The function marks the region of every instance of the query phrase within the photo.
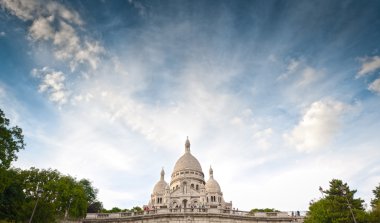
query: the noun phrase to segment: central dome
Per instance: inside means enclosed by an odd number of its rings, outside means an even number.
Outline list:
[[[173,173],[184,170],[192,170],[197,171],[203,173],[202,170],[201,166],[199,162],[190,152],[190,142],[188,138],[187,139],[185,145],[185,154],[180,157],[177,161],[174,167]]]
[[[190,152],[186,152],[184,155],[179,158],[174,167],[173,173],[184,170],[194,170],[200,172],[202,172],[202,170],[201,166],[199,162]]]

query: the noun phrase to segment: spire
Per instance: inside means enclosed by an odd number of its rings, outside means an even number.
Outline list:
[[[165,172],[163,166],[160,174],[161,174],[161,180],[165,180],[164,179]]]
[[[190,152],[190,142],[188,138],[188,137],[187,135],[187,139],[185,143],[185,151],[186,153]]]
[[[210,164],[209,174],[211,179],[212,178],[213,180],[213,170]]]

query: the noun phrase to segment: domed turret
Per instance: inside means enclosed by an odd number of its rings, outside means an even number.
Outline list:
[[[218,183],[213,177],[213,170],[210,165],[210,169],[209,171],[210,177],[206,184],[206,191],[209,193],[221,193],[221,189]]]
[[[163,168],[162,167],[161,173],[161,177],[159,181],[158,181],[154,187],[153,192],[153,194],[161,194],[165,193],[165,190],[168,185],[168,184],[164,179],[164,177],[165,173]]]

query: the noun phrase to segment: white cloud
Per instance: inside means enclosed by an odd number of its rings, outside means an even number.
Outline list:
[[[30,35],[32,39],[37,40],[41,39],[46,40],[52,39],[54,36],[54,31],[52,25],[51,27],[51,23],[53,20],[53,16],[49,16],[51,17],[41,17],[33,21],[33,22],[29,30],[29,35]]]
[[[2,7],[7,8],[10,12],[24,21],[32,19],[34,16],[39,7],[40,3],[39,1],[29,0],[31,1],[25,0],[15,0],[17,1],[9,0],[1,0],[0,3]]]
[[[377,79],[370,84],[368,88],[370,90],[377,93],[380,93],[380,78]]]
[[[284,134],[284,139],[291,145],[296,147],[298,151],[309,152],[315,150],[327,145],[333,138],[340,128],[341,122],[341,116],[349,107],[349,106],[341,102],[330,100],[322,100],[313,103],[305,112],[303,116],[301,121],[293,129],[290,133]]]
[[[47,2],[36,0],[25,1],[21,0],[14,1],[2,0],[0,4],[10,12],[19,18],[26,21],[32,21],[32,24],[29,29],[29,36],[32,41],[47,41],[53,44],[53,50],[55,57],[59,60],[68,61],[72,72],[80,64],[88,64],[92,69],[96,69],[98,65],[100,54],[104,53],[104,49],[98,42],[87,39],[83,40],[78,34],[75,27],[80,27],[84,24],[78,13],[73,10],[71,10],[59,3],[55,2]]]
[[[72,10],[68,10],[65,6],[59,3],[53,1],[33,0],[0,0],[0,5],[8,10],[12,14],[25,21],[33,20],[44,15],[54,15],[63,19],[71,23],[79,25],[84,24],[77,12]]]
[[[68,93],[65,87],[65,76],[63,72],[59,71],[55,71],[47,67],[45,67],[41,69],[33,69],[32,71],[32,75],[37,78],[39,78],[41,81],[39,85],[39,92],[48,94],[49,98],[49,100],[56,103],[61,104],[61,105],[66,103],[68,98]]]
[[[304,62],[299,60],[291,59],[286,68],[286,72],[277,77],[277,81],[283,81],[289,79],[295,80],[296,86],[301,87],[307,86],[308,85],[318,79],[323,73],[312,67],[311,67]]]
[[[361,59],[362,63],[362,65],[360,69],[357,74],[356,78],[358,78],[371,73],[380,68],[380,57],[378,56],[372,56],[374,57],[369,57]]]
[[[6,35],[7,34],[3,31],[0,32],[0,37],[2,37]]]
[[[254,134],[254,138],[256,142],[260,148],[265,149],[269,148],[271,146],[271,142],[270,141],[273,134],[273,130],[270,128],[266,128],[266,129],[259,131],[258,131]]]
[[[302,78],[299,80],[298,85],[299,86],[306,86],[308,85],[317,79],[322,73],[322,72],[316,70],[316,69],[309,67],[305,67],[307,68],[303,69],[302,74],[301,72]]]

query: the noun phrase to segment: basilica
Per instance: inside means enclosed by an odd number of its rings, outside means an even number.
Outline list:
[[[190,142],[188,138],[185,143],[185,149],[184,153],[176,162],[172,173],[170,183],[165,182],[165,173],[162,168],[159,181],[154,185],[152,194],[148,204],[143,206],[143,211],[136,212],[104,213],[87,213],[83,223],[158,223],[257,223],[284,223],[303,222],[304,217],[299,215],[295,216],[286,212],[257,212],[253,213],[232,208],[232,202],[225,202],[221,188],[219,184],[214,177],[213,169],[210,166],[208,180],[206,180],[199,161],[191,154],[190,147]]]
[[[213,170],[210,165],[208,182],[205,181],[205,177],[199,162],[191,153],[190,148],[190,142],[188,137],[185,143],[185,149],[184,153],[177,161],[172,172],[170,184],[165,181],[165,173],[162,168],[160,179],[154,186],[150,201],[145,207],[150,209],[161,208],[192,208],[196,207],[230,209],[232,208],[232,202],[225,202],[219,183],[214,179]]]

